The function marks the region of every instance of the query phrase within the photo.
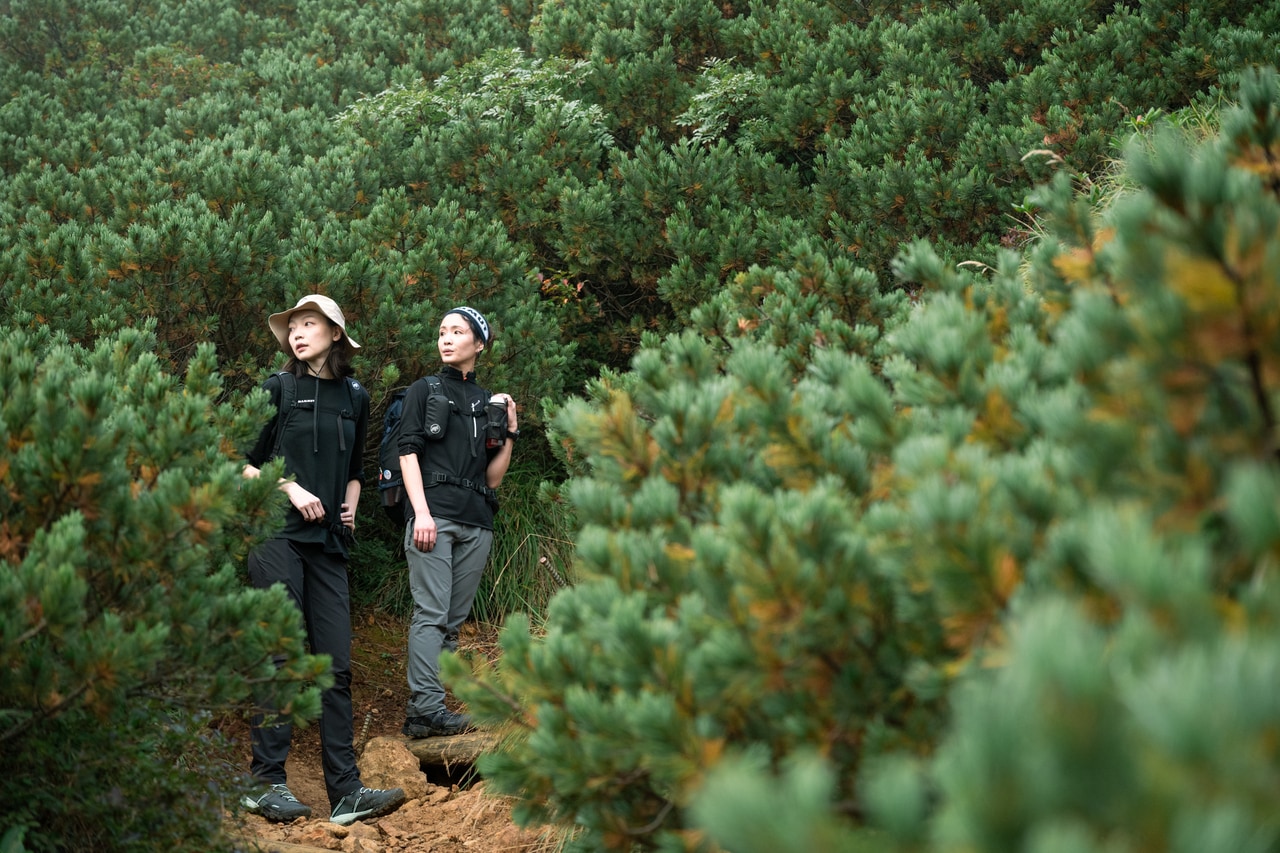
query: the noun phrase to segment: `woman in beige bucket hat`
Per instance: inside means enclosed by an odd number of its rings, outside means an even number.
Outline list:
[[[268,325],[290,361],[263,383],[277,409],[274,416],[263,428],[254,446],[246,453],[245,476],[256,477],[265,463],[282,456],[285,476],[280,485],[290,502],[281,530],[252,551],[248,560],[249,576],[255,588],[283,584],[304,617],[311,653],[331,656],[334,685],[323,692],[320,725],[325,780],[331,807],[330,820],[343,825],[391,812],[405,801],[403,789],[373,790],[363,786],[355,758],[351,679],[351,628],[347,562],[354,537],[355,512],[363,483],[362,452],[367,434],[371,398],[352,376],[351,359],[359,345],[348,335],[344,314],[334,299],[314,293],[300,299],[291,309],[269,315]],[[243,801],[244,808],[278,823],[311,816],[311,809],[294,798],[286,783],[285,765],[293,731],[287,723],[264,727],[259,715],[252,730],[252,775],[263,789]]]

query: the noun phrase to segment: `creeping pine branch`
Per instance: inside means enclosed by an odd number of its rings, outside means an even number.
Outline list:
[[[42,617],[38,622],[21,635],[17,637],[15,645],[20,645],[42,633],[48,628],[48,620]]]
[[[472,678],[471,683],[478,685],[495,698],[507,706],[517,718],[513,721],[521,727],[532,730],[535,726],[534,721],[527,711],[512,697],[499,691],[487,682]]]
[[[667,816],[674,807],[674,802],[670,800],[665,800],[663,805],[656,816],[650,823],[638,828],[623,827],[621,831],[627,836],[638,837],[650,835],[654,832],[664,823]]]
[[[1280,447],[1277,443],[1275,414],[1272,409],[1263,376],[1263,364],[1246,299],[1246,282],[1243,276],[1224,259],[1220,259],[1222,268],[1235,288],[1243,330],[1248,349],[1244,361],[1249,373],[1252,393],[1263,419],[1264,436],[1262,440],[1264,453],[1273,456],[1280,456]]]
[[[56,717],[68,708],[88,690],[92,682],[87,681],[52,707],[42,708],[37,712],[29,713],[24,719],[0,734],[0,744],[21,735],[31,728],[39,721]]]

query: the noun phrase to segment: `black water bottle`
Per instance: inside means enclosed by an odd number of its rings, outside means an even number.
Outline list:
[[[504,398],[491,397],[486,405],[486,416],[485,439],[487,448],[494,448],[502,446],[506,439],[508,418],[506,402]]]

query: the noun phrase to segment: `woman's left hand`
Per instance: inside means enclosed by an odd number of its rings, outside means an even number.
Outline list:
[[[507,393],[493,395],[505,400],[508,424],[508,429],[514,431],[518,429],[516,405],[514,399]]]
[[[340,519],[342,524],[350,530],[354,532],[354,511],[349,504],[344,502],[340,508]]]

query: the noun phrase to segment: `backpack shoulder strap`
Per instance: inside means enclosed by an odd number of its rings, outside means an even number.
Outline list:
[[[447,397],[447,393],[444,388],[438,375],[434,374],[426,374],[421,376],[406,386],[402,386],[396,393],[401,398],[407,397],[408,392],[417,384],[421,382],[425,383],[428,388],[428,395],[434,394]]]
[[[288,371],[281,371],[274,374],[280,383],[281,387],[275,430],[275,441],[273,447],[272,458],[278,458],[280,454],[284,431],[285,422],[295,406],[297,397],[297,386],[296,377]]]
[[[352,419],[358,419],[360,414],[359,408],[357,404],[359,397],[359,391],[361,387],[358,381],[348,375],[345,380],[351,415]]]

